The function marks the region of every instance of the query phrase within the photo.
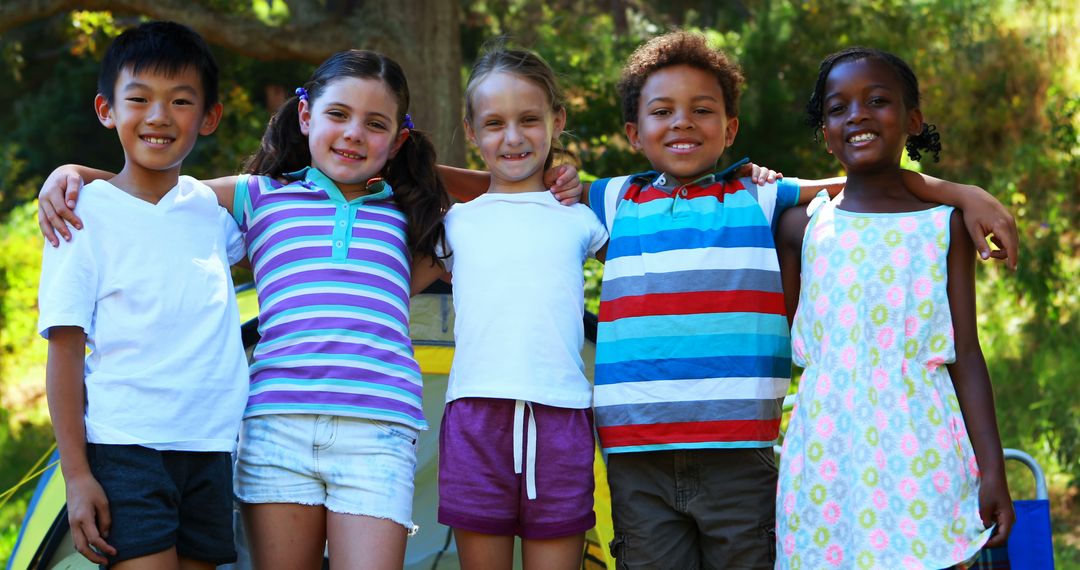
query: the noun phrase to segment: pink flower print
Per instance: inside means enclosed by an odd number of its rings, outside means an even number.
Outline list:
[[[976,478],[980,476],[980,472],[975,458],[973,454],[968,461],[968,468],[970,475]]]
[[[848,346],[841,352],[841,364],[848,370],[853,369],[856,358],[856,351],[854,346]]]
[[[950,441],[953,437],[950,437],[950,432],[947,428],[943,427],[935,432],[935,441],[939,449],[946,449],[949,447]]]
[[[900,533],[909,538],[915,537],[917,533],[917,528],[913,520],[905,517],[900,521],[899,525]]]
[[[886,460],[887,460],[885,452],[879,447],[875,450],[874,455],[875,465],[878,469],[883,470],[886,468]]]
[[[951,481],[948,475],[943,471],[937,471],[932,476],[932,483],[936,491],[940,494],[947,493],[951,486]]]
[[[818,316],[824,316],[829,310],[830,304],[828,296],[822,294],[815,302],[815,310]]]
[[[908,374],[908,364],[907,360],[903,360],[901,363],[901,371],[902,375],[906,377]]]
[[[839,311],[839,323],[846,329],[850,329],[855,321],[855,309],[853,305],[849,304],[844,304]]]
[[[923,570],[925,567],[921,561],[912,555],[908,555],[903,558],[903,568],[906,570]]]
[[[884,411],[880,409],[874,411],[875,422],[878,429],[884,431],[888,426],[888,419]]]
[[[940,356],[935,356],[928,359],[927,364],[926,364],[928,371],[933,372],[939,367],[945,363],[945,359]]]
[[[839,243],[842,248],[846,250],[849,250],[859,244],[859,235],[853,230],[849,230],[842,233],[839,237]]]
[[[871,532],[869,537],[870,545],[875,549],[879,551],[883,550],[889,546],[889,539],[887,533],[881,529],[876,529]]]
[[[822,374],[818,378],[815,388],[815,395],[819,397],[827,396],[831,390],[831,380],[829,376]]]
[[[790,557],[794,554],[795,546],[795,542],[794,535],[788,533],[784,538],[783,543],[783,547],[785,556]]]
[[[817,421],[816,430],[821,438],[828,439],[832,435],[834,428],[834,423],[830,416],[823,416]]]
[[[844,406],[847,411],[854,411],[854,389],[850,389],[845,392],[844,397]]]
[[[936,228],[941,229],[945,227],[946,213],[947,212],[941,211],[932,214],[932,219],[933,223]]]
[[[948,426],[952,436],[953,441],[960,442],[967,439],[966,428],[961,417],[954,417],[949,418]]]
[[[917,222],[914,218],[909,216],[904,216],[906,217],[901,217],[898,221],[898,225],[901,230],[906,233],[910,233],[914,231],[917,226]]]
[[[785,514],[793,514],[795,501],[793,493],[786,493],[782,503]]]
[[[879,488],[874,491],[872,498],[873,505],[877,510],[882,511],[886,508],[888,503],[886,493],[881,489]]]
[[[848,287],[855,281],[856,273],[855,268],[851,266],[845,266],[839,271],[838,282],[844,287]]]
[[[803,458],[800,454],[792,460],[789,465],[789,470],[792,476],[798,477],[802,472],[804,466],[804,462]]]
[[[884,350],[890,349],[893,344],[895,337],[894,331],[892,327],[884,327],[879,331],[877,339],[880,347]]]
[[[910,433],[902,435],[900,444],[901,452],[907,457],[912,457],[919,451],[920,447],[917,438]]]
[[[906,268],[910,262],[910,253],[906,247],[899,247],[894,250],[891,256],[892,264],[899,269]]]
[[[825,560],[835,567],[838,567],[842,564],[844,556],[843,550],[839,545],[833,544],[828,547],[825,554]]]
[[[879,390],[884,390],[888,386],[889,380],[888,374],[886,373],[884,369],[879,367],[874,369],[872,373],[873,386]]]
[[[900,306],[904,301],[904,292],[902,288],[898,286],[895,286],[890,288],[886,294],[886,298],[891,307],[896,308]]]
[[[913,477],[906,477],[900,480],[899,491],[902,497],[906,500],[912,500],[918,493],[918,483]]]
[[[815,276],[820,277],[824,276],[827,271],[828,267],[828,262],[826,257],[823,255],[818,257],[815,261],[813,265],[813,272]]]
[[[824,505],[822,512],[822,516],[825,522],[831,525],[836,523],[840,519],[841,511],[839,504],[831,501]]]
[[[832,482],[838,474],[838,467],[834,460],[824,460],[821,464],[819,471],[820,476],[827,482]]]
[[[916,297],[920,299],[927,297],[930,293],[932,284],[930,279],[926,277],[921,277],[915,281],[913,289]]]
[[[795,356],[801,357],[805,359],[805,345],[804,341],[800,338],[795,338],[792,342],[792,349]]]
[[[940,408],[944,408],[940,395],[936,390],[931,393],[931,401],[935,407]]]
[[[910,316],[905,319],[905,336],[908,338],[912,337],[918,332],[919,328],[919,319],[914,316]]]
[[[964,544],[958,544],[953,547],[952,552],[952,557],[957,560],[962,560],[966,553],[966,540]]]

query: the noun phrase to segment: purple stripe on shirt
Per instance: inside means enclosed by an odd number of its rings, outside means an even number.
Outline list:
[[[340,366],[302,366],[294,368],[281,368],[261,370],[253,374],[251,378],[251,386],[256,386],[264,380],[283,379],[303,381],[305,380],[316,381],[324,379],[352,379],[397,388],[415,396],[420,397],[422,393],[421,379],[417,370],[416,382],[410,382],[402,378],[372,371]]]
[[[248,407],[264,404],[289,404],[294,403],[344,405],[363,407],[370,407],[402,413],[418,419],[423,416],[414,404],[402,402],[394,399],[365,394],[355,394],[335,392],[311,391],[298,392],[288,391],[269,391],[249,396]]]
[[[299,356],[325,354],[332,354],[353,355],[376,359],[387,364],[415,369],[415,361],[411,356],[404,356],[393,351],[362,344],[342,342],[314,340],[310,342],[304,342],[259,353],[260,358],[275,358],[283,356]]]

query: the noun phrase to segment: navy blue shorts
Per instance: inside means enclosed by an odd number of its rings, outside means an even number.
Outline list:
[[[87,454],[92,474],[102,487],[108,500],[112,524],[107,542],[117,550],[117,555],[108,559],[111,564],[160,552],[175,546],[178,556],[220,565],[236,561],[232,522],[232,456],[226,452],[160,451],[136,445],[115,445],[87,444]]]

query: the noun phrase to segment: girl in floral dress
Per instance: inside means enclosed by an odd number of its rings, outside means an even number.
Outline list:
[[[966,236],[960,211],[919,200],[902,183],[899,159],[905,145],[913,161],[929,150],[936,160],[941,147],[933,127],[922,122],[916,77],[903,61],[889,53],[853,47],[825,59],[808,109],[811,125],[822,129],[826,145],[848,172],[846,189],[830,203],[825,195],[804,211],[792,208],[782,218],[778,243],[787,307],[792,323],[793,361],[805,369],[781,456],[777,512],[778,568],[807,569],[832,568],[933,569],[963,567],[985,546],[1000,546],[1006,539],[1015,516],[1006,483],[990,381],[978,341],[975,315],[973,246]]]

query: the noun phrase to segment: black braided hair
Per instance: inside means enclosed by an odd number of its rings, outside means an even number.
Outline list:
[[[824,125],[824,95],[825,85],[829,74],[835,66],[841,63],[866,59],[876,59],[890,65],[902,82],[904,103],[909,109],[920,108],[920,101],[918,80],[909,65],[899,57],[891,53],[871,48],[857,46],[847,48],[829,55],[822,61],[812,94],[806,106],[806,124],[814,130],[815,141]],[[935,162],[939,161],[941,148],[940,137],[935,125],[923,123],[921,133],[909,136],[905,146],[912,161],[919,161],[922,157],[922,151],[927,151],[932,155]]]

